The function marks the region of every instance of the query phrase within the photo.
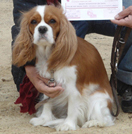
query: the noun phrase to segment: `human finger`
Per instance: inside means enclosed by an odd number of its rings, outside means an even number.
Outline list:
[[[37,76],[38,78],[39,79],[45,83],[47,86],[49,79],[42,77],[38,74]]]
[[[132,14],[132,6],[129,7],[125,9],[121,12],[116,15],[115,18],[115,19],[120,20],[118,19],[123,19],[123,18],[128,16],[128,15]]]
[[[129,16],[123,19],[117,20],[111,20],[111,22],[121,26],[126,26],[132,28],[132,15],[129,15]]]
[[[63,92],[64,90],[62,87],[57,85],[56,87],[50,87],[46,85],[43,83],[38,83],[38,86],[36,87],[38,91],[48,96],[49,97],[53,98],[55,96],[60,92]]]

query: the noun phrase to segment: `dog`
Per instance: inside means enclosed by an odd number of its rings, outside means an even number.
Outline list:
[[[71,23],[66,18],[62,8],[51,5],[44,5],[35,7],[29,11],[24,13],[23,14],[20,27],[20,32],[16,38],[13,48],[12,59],[13,64],[18,66],[18,67],[22,66],[36,57],[36,68],[40,76],[50,79],[52,70],[54,73],[54,78],[57,84],[61,84],[64,90],[60,95],[54,98],[50,98],[47,103],[43,104],[42,108],[39,108],[42,110],[40,115],[31,119],[30,123],[36,126],[40,125],[54,127],[57,131],[61,131],[76,130],[78,126],[81,127],[90,127],[97,126],[101,127],[114,125],[114,118],[112,112],[113,100],[113,96],[111,88],[109,81],[103,62],[99,53],[94,46],[83,39],[76,36],[75,30]],[[47,98],[44,94],[44,99]]]

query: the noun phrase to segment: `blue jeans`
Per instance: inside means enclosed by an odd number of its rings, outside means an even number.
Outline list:
[[[121,61],[118,67],[117,78],[121,81],[129,85],[132,85],[132,31],[131,31],[130,35],[126,43],[126,46],[125,46],[123,54],[124,56],[121,60]],[[132,6],[132,0],[124,0],[123,3],[123,4],[125,7],[126,8],[130,6],[131,4]]]
[[[103,20],[98,21],[73,21],[71,22],[73,25],[76,31],[77,36],[80,36],[78,37],[84,38],[86,34],[92,33],[96,33],[109,36],[114,36],[115,31],[117,26],[113,24],[108,20]]]
[[[114,36],[115,32],[117,26],[109,21],[110,20],[106,20],[102,21],[102,20],[100,21],[73,21],[72,23],[76,30],[77,37],[78,36],[84,38],[86,34],[91,33],[96,33],[105,35],[110,36]],[[117,79],[129,85],[132,85],[132,31],[127,41],[125,48],[124,49],[124,53],[123,51],[124,56],[121,60],[119,66],[118,64]],[[125,7],[126,8],[130,6],[131,4],[132,6],[132,1],[124,0],[123,3],[123,4]]]

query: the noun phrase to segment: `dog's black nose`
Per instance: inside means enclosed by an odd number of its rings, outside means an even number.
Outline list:
[[[47,27],[43,26],[40,26],[39,29],[38,29],[41,34],[43,34],[47,32],[48,31]]]

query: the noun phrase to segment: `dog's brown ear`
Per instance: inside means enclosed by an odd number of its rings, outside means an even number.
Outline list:
[[[22,20],[20,26],[20,32],[16,38],[14,43],[13,45],[12,60],[12,64],[13,64],[19,67],[24,65],[25,64],[29,61],[33,60],[35,57],[36,51],[36,47],[32,42],[32,35],[29,30],[28,21],[28,20],[25,14],[23,14]]]
[[[62,17],[60,19],[60,31],[55,44],[55,48],[53,50],[48,62],[48,66],[49,70],[54,69],[62,68],[63,66],[67,66],[69,64],[73,57],[77,49],[77,38],[74,27],[72,25],[66,18],[63,14]]]

